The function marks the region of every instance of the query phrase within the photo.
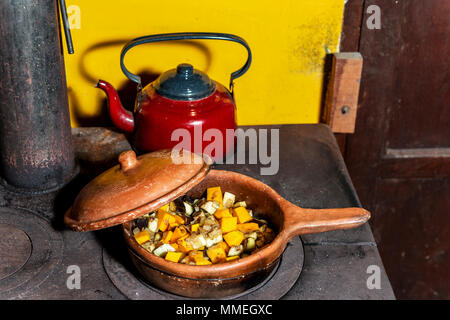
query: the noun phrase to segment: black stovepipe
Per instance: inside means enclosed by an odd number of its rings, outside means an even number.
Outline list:
[[[0,175],[6,185],[21,191],[40,192],[58,189],[72,178],[76,170],[72,144],[66,80],[59,24],[58,5],[56,0],[1,0],[0,5]],[[63,9],[63,18],[67,18]],[[69,31],[66,23],[65,31]]]

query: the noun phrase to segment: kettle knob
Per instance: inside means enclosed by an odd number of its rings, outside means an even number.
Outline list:
[[[194,69],[192,65],[191,64],[183,63],[184,64],[179,64],[177,67],[177,74],[184,76],[185,79],[189,79],[194,73]]]

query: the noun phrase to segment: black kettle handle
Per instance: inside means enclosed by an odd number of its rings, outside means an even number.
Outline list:
[[[223,40],[236,42],[244,46],[247,50],[248,54],[248,58],[244,66],[231,74],[230,81],[230,91],[233,92],[233,81],[244,74],[249,68],[251,64],[252,56],[251,51],[246,41],[240,37],[235,35],[223,33],[195,32],[172,33],[149,35],[133,39],[124,46],[121,52],[120,65],[123,72],[128,78],[138,84],[138,90],[142,89],[141,79],[139,76],[132,73],[124,66],[124,57],[129,50],[135,46],[147,43],[167,41],[180,40],[206,39],[213,40]]]

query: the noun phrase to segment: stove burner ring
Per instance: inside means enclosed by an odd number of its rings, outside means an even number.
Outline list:
[[[231,299],[248,300],[276,300],[281,298],[290,290],[297,280],[300,275],[303,266],[304,258],[303,246],[300,237],[295,237],[290,241],[283,254],[278,264],[268,277],[259,284],[240,294],[223,298],[227,300]],[[185,300],[190,298],[184,297],[169,293],[154,287],[144,281],[132,265],[126,266],[108,253],[108,250],[103,249],[103,262],[106,272],[113,283],[127,298],[135,300],[163,300],[172,299],[176,300],[181,299]]]
[[[11,225],[2,223],[0,226],[0,261],[2,261],[0,268],[0,280],[8,277],[21,269],[28,260],[31,254],[32,247],[30,239],[24,231]]]
[[[49,222],[31,211],[24,209],[5,207],[0,207],[0,258],[2,262],[0,268],[0,299],[14,299],[26,297],[27,293],[47,279],[56,266],[61,262],[62,257],[63,241],[61,235],[53,230]]]

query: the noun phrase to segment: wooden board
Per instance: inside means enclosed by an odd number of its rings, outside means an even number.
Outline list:
[[[337,53],[333,54],[332,70],[328,85],[325,103],[324,112],[325,121],[331,128],[334,133],[353,133],[355,129],[355,124],[357,112],[358,100],[363,59],[360,53],[356,52],[349,53]]]

